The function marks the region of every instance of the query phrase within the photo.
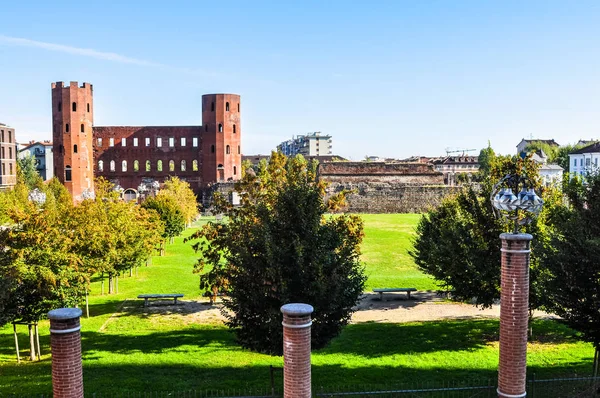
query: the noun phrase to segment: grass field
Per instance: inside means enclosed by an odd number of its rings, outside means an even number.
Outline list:
[[[183,292],[186,300],[199,299],[198,276],[191,273],[196,254],[179,237],[173,245],[168,245],[166,257],[154,257],[151,266],[139,268],[137,277],[122,277],[119,281],[119,294],[100,296],[100,280],[93,281],[90,299],[90,319],[82,318],[82,342],[86,393],[167,391],[191,389],[262,388],[269,386],[269,365],[282,366],[282,357],[252,353],[238,346],[230,332],[219,323],[194,323],[185,318],[167,314],[151,315],[144,310],[142,301],[134,298],[140,293]],[[313,379],[316,385],[380,384],[472,378],[495,378],[498,354],[498,322],[494,320],[458,320],[454,321],[400,324],[368,323],[350,325],[327,348],[313,352]],[[369,278],[366,288],[379,287],[413,286],[419,289],[433,289],[436,284],[416,269],[407,253],[413,228],[418,219],[417,215],[365,215],[366,237],[363,247],[364,260]],[[540,377],[590,372],[594,349],[589,344],[580,342],[573,331],[553,321],[538,321],[534,327],[535,338],[529,345],[528,371]],[[0,393],[40,394],[51,391],[51,379],[48,322],[43,320],[40,324],[41,342],[44,354],[41,362],[30,363],[26,358],[20,365],[16,364],[12,327],[0,328]],[[27,354],[27,338],[24,326],[19,332],[23,356]],[[276,382],[281,383],[280,372]]]

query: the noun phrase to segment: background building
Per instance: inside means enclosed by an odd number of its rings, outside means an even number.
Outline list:
[[[458,181],[457,180],[459,174],[469,174],[476,173],[479,169],[478,156],[469,156],[465,155],[463,156],[448,156],[436,159],[432,161],[435,170],[442,173],[444,177],[444,183],[451,186],[456,185]]]
[[[38,173],[44,181],[52,179],[54,175],[52,147],[52,141],[47,141],[39,142],[31,141],[19,149],[19,159],[28,156],[34,156],[36,163],[36,168]]]
[[[304,156],[313,156],[332,155],[332,139],[331,135],[322,135],[321,132],[314,132],[303,135],[299,135],[292,139],[283,142],[277,146],[277,150],[288,156],[293,156],[297,154],[301,154]]]
[[[14,129],[0,122],[0,189],[5,189],[14,186],[16,183],[16,166],[17,148]]]
[[[571,176],[575,176],[577,175],[585,177],[587,174],[597,172],[598,170],[600,154],[600,141],[575,151],[569,154],[569,166]]]
[[[93,86],[87,82],[80,86],[75,81],[68,85],[58,82],[52,84],[52,96],[54,175],[67,187],[75,201],[81,200],[86,191],[93,191],[93,177],[101,176],[120,186],[127,192],[137,194],[139,185],[150,185],[154,182],[162,182],[172,175],[187,181],[195,192],[213,183],[236,180],[241,176],[241,141],[240,96],[233,94],[210,94],[202,96],[202,126],[118,126],[98,127],[93,124]]]

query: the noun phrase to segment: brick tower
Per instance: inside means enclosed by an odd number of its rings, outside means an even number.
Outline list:
[[[241,151],[240,96],[233,94],[209,94],[202,96],[202,177],[203,183],[217,182],[240,179],[241,175]]]
[[[91,84],[85,83],[79,87],[77,82],[71,82],[67,87],[62,82],[52,83],[52,113],[54,174],[65,186],[71,194],[75,203],[82,200],[82,193],[86,190],[92,193],[94,188],[93,161],[93,89]]]

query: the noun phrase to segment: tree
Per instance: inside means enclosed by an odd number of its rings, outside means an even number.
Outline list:
[[[538,172],[539,166],[528,157],[524,159],[517,157],[504,157],[498,156],[492,161],[489,176],[481,182],[481,187],[467,186],[454,196],[446,198],[441,205],[425,214],[417,226],[417,234],[411,254],[419,268],[436,279],[444,289],[452,290],[454,297],[460,300],[473,300],[476,305],[489,308],[499,297],[500,281],[500,234],[511,230],[512,226],[504,220],[495,217],[490,200],[493,184],[507,174],[512,173],[525,174],[535,182],[537,192],[541,192],[546,202],[542,214],[525,228],[525,232],[531,233],[536,237],[532,243],[530,305],[531,310],[544,306],[544,278],[546,274],[540,264],[540,256],[547,249],[548,241],[554,230],[547,223],[547,215],[561,203],[561,198],[554,188],[541,189]]]
[[[559,147],[551,145],[545,142],[541,141],[531,141],[525,148],[526,153],[532,152],[536,152],[541,150],[545,153],[547,157],[547,161],[550,163],[554,163],[558,157]]]
[[[27,186],[30,191],[36,188],[41,188],[43,181],[41,177],[37,171],[37,163],[35,157],[30,154],[27,156],[17,158],[17,178],[21,181]]]
[[[570,202],[570,207],[557,209],[552,215],[552,220],[557,226],[558,232],[551,237],[552,252],[543,259],[550,272],[549,287],[546,292],[548,296],[548,306],[572,328],[582,333],[584,339],[592,343],[595,349],[594,376],[599,373],[600,337],[600,260],[600,175],[596,174],[586,177],[586,185],[575,179],[566,189]]]
[[[366,277],[359,261],[359,246],[363,237],[363,224],[359,217],[352,215],[325,216],[326,212],[334,210],[330,205],[339,204],[340,200],[330,202],[324,201],[325,185],[316,179],[316,163],[309,163],[301,156],[289,159],[280,153],[272,153],[269,163],[255,174],[247,172],[235,188],[241,195],[241,206],[232,207],[219,193],[215,197],[216,211],[227,216],[227,222],[210,222],[190,238],[197,240],[193,247],[202,254],[194,269],[200,274],[200,288],[211,294],[226,292],[229,297],[224,300],[224,313],[229,327],[234,329],[241,344],[253,350],[280,354],[282,350],[281,305],[292,302],[310,303],[315,309],[312,331],[312,347],[322,347],[341,331],[342,327],[348,323],[354,306],[363,290]]]
[[[16,320],[36,322],[50,310],[63,306],[73,306],[79,303],[84,294],[87,277],[76,254],[71,249],[71,242],[68,229],[62,221],[62,214],[38,208],[34,203],[29,203],[25,210],[18,209],[11,214],[11,219],[15,222],[11,226],[0,231],[0,279],[4,285],[3,293],[0,297],[0,325]]]
[[[71,212],[70,223],[70,230],[73,236],[73,251],[79,255],[89,275],[97,272],[109,275],[109,293],[113,292],[113,278],[124,271],[129,270],[148,258],[161,239],[163,226],[155,212],[150,212],[130,202],[123,202],[105,180],[99,179],[96,185],[97,195],[95,199],[85,200]]]
[[[155,197],[149,197],[143,202],[142,207],[146,209],[155,211],[158,215],[164,226],[164,229],[162,235],[164,239],[168,238],[172,241],[175,237],[181,234],[185,228],[185,218],[181,209],[176,200],[171,195],[158,195]]]
[[[584,147],[583,145],[577,145],[567,144],[569,145],[559,147],[556,155],[555,162],[567,172],[569,171],[569,154],[576,150],[580,149]]]
[[[479,169],[478,173],[483,177],[489,176],[491,171],[491,166],[496,156],[490,142],[488,140],[488,147],[481,150],[478,157]]]
[[[158,192],[158,196],[165,195],[171,196],[179,206],[183,216],[187,225],[191,224],[198,214],[198,204],[196,196],[191,189],[189,184],[185,181],[181,180],[177,177],[169,177],[164,183],[162,189]]]

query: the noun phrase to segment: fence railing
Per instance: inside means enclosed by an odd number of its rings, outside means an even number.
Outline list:
[[[420,382],[396,385],[375,385],[313,386],[313,397],[318,398],[347,398],[360,397],[383,398],[393,397],[410,398],[493,398],[497,397],[496,379],[471,380],[440,382]],[[213,389],[174,391],[118,392],[85,392],[85,398],[268,398],[279,397],[283,395],[281,390],[269,387],[264,388],[230,389]],[[600,377],[577,377],[546,379],[537,379],[533,377],[527,381],[527,398],[600,398]],[[52,394],[0,394],[0,398],[52,398]]]

